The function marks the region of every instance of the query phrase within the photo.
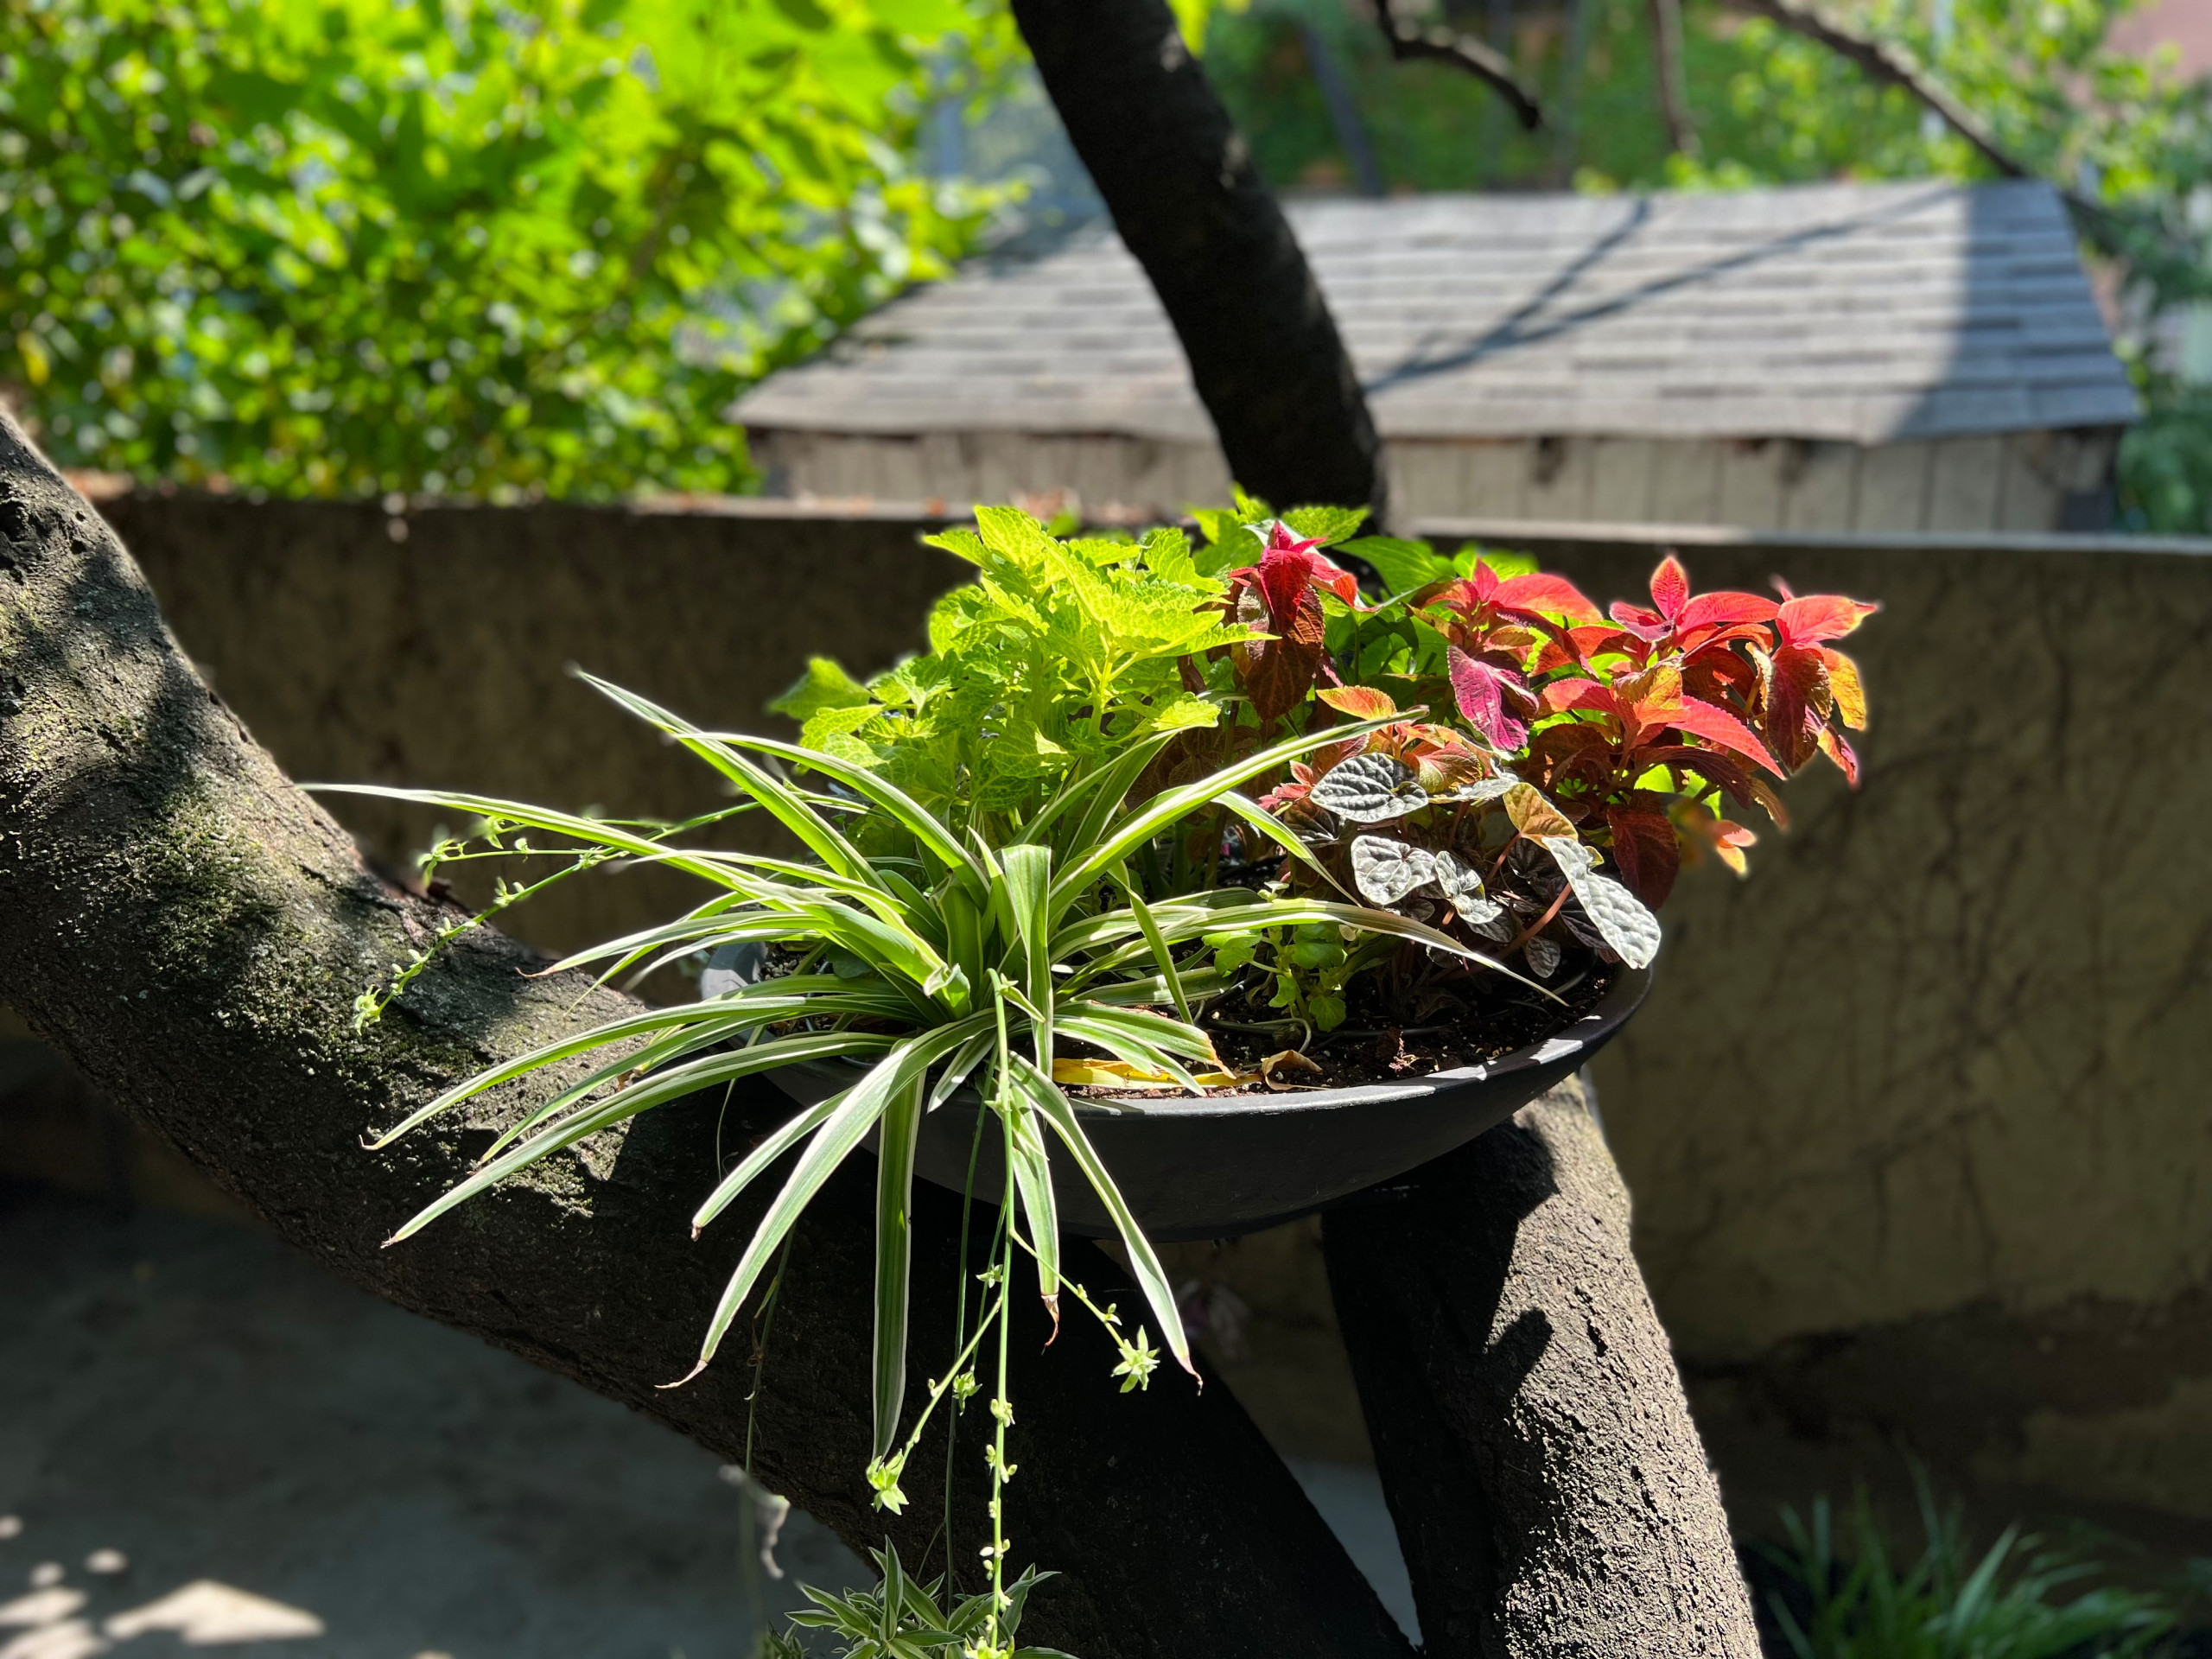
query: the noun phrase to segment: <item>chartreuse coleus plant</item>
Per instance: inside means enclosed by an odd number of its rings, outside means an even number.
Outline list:
[[[1155,529],[1140,538],[1058,537],[1017,508],[979,507],[976,526],[925,538],[976,569],[976,579],[938,601],[928,620],[930,651],[862,683],[830,659],[814,658],[804,678],[772,707],[801,721],[803,745],[871,769],[934,811],[978,810],[995,821],[1026,821],[1067,780],[1092,772],[1134,743],[1159,735],[1223,730],[1216,759],[1249,751],[1256,734],[1245,683],[1250,665],[1274,648],[1261,613],[1235,602],[1265,551],[1265,533],[1230,520],[1217,537],[1193,547],[1179,528]],[[1331,508],[1305,508],[1286,516],[1308,537],[1349,535],[1364,514]]]
[[[473,1173],[398,1230],[395,1243],[554,1153],[666,1103],[796,1062],[853,1062],[851,1084],[792,1116],[724,1176],[692,1216],[698,1230],[796,1151],[707,1325],[696,1365],[709,1363],[810,1199],[867,1137],[876,1136],[878,1187],[872,1486],[884,1508],[904,1503],[899,1477],[931,1412],[976,1391],[972,1363],[993,1332],[998,1342],[989,1558],[995,1606],[1006,1610],[1001,1488],[1007,1476],[1006,1299],[1019,1247],[1033,1259],[1038,1289],[1057,1319],[1062,1280],[1052,1162],[1066,1159],[1111,1215],[1162,1341],[1186,1370],[1192,1363],[1169,1280],[1054,1077],[1058,1046],[1075,1040],[1143,1076],[1168,1077],[1195,1094],[1221,1063],[1194,1010],[1224,985],[1184,947],[1255,927],[1313,925],[1384,933],[1474,960],[1481,952],[1400,914],[1324,895],[1276,899],[1236,887],[1147,900],[1134,869],[1196,812],[1222,811],[1296,861],[1311,861],[1304,842],[1240,791],[1317,746],[1368,727],[1286,736],[1194,781],[1147,791],[1136,785],[1185,722],[1114,733],[1114,741],[1065,745],[1075,757],[1030,797],[927,804],[859,758],[767,738],[703,730],[643,698],[595,679],[596,689],[713,767],[731,788],[797,838],[807,856],[786,858],[690,845],[683,836],[479,796],[363,786],[353,791],[478,815],[491,836],[560,836],[569,868],[614,859],[655,863],[700,880],[709,896],[677,919],[575,953],[557,968],[646,973],[732,944],[779,948],[787,971],[715,997],[635,1013],[501,1062],[427,1103],[372,1142],[382,1147],[485,1091],[558,1066],[580,1072],[498,1138]],[[1008,1173],[989,1275],[996,1296],[904,1442],[911,1192],[923,1115],[972,1081],[996,1120]],[[1145,1325],[1125,1336],[1116,1313],[1069,1286],[1118,1343],[1124,1387],[1143,1387],[1160,1359]],[[994,1614],[974,1651],[997,1653],[1003,1629]],[[364,998],[362,1019],[378,1017],[390,993]],[[1076,737],[1083,716],[1056,728]],[[1189,637],[1220,638],[1211,622]]]

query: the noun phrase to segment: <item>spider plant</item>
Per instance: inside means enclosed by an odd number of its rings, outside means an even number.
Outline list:
[[[810,1586],[801,1586],[813,1605],[790,1616],[796,1629],[829,1630],[838,1643],[839,1659],[929,1659],[951,1652],[1002,1651],[1008,1659],[1070,1659],[1058,1649],[1014,1646],[1028,1595],[1036,1586],[1055,1575],[1031,1567],[1001,1591],[955,1598],[949,1611],[942,1607],[946,1586],[942,1579],[922,1583],[904,1570],[895,1548],[871,1551],[880,1577],[875,1590],[832,1593]],[[808,1649],[792,1635],[764,1634],[760,1659],[809,1659]]]
[[[500,1062],[431,1100],[371,1143],[381,1148],[486,1090],[590,1056],[590,1068],[503,1133],[470,1174],[399,1229],[393,1243],[555,1152],[667,1102],[799,1061],[850,1062],[851,1084],[791,1117],[723,1178],[693,1215],[695,1236],[795,1147],[799,1155],[760,1222],[708,1323],[692,1376],[709,1363],[804,1208],[842,1161],[874,1134],[879,1152],[873,1428],[879,1463],[894,1447],[905,1390],[912,1179],[923,1116],[972,1078],[1004,1126],[1026,1236],[1043,1296],[1057,1319],[1061,1273],[1052,1159],[1070,1159],[1112,1216],[1142,1294],[1178,1363],[1192,1365],[1171,1283],[1070,1103],[1052,1081],[1056,1046],[1071,1039],[1202,1093],[1190,1065],[1220,1064],[1193,1008],[1227,987],[1219,971],[1198,964],[1207,937],[1317,922],[1395,936],[1497,967],[1450,937],[1389,911],[1329,899],[1274,899],[1241,887],[1146,898],[1132,864],[1195,812],[1224,812],[1317,869],[1300,840],[1239,791],[1239,785],[1382,722],[1346,724],[1278,743],[1198,780],[1130,802],[1132,788],[1173,734],[1154,733],[1063,785],[1026,823],[979,814],[957,830],[861,764],[775,739],[700,729],[644,698],[586,675],[595,688],[704,761],[797,838],[807,859],[678,846],[642,829],[480,796],[356,785],[353,791],[474,813],[498,826],[551,832],[597,857],[659,863],[702,880],[710,896],[677,920],[575,952],[557,969],[596,968],[603,977],[656,969],[735,942],[782,946],[790,971],[713,997],[632,1014]],[[847,832],[856,813],[875,819],[866,855]],[[795,784],[785,766],[827,781],[828,790]]]

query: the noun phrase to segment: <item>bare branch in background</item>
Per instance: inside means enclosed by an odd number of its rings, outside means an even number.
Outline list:
[[[2010,154],[1972,112],[1895,48],[1854,34],[1832,22],[1803,0],[1726,0],[1733,9],[1763,17],[1816,42],[1851,61],[1878,82],[1903,88],[1934,113],[2003,175],[2012,177],[2036,176],[2034,170]]]
[[[1213,422],[1233,477],[1262,498],[1282,503],[1318,500],[1383,505],[1387,488],[1376,434],[1351,359],[1289,224],[1197,60],[1191,55],[1166,0],[1012,0],[1013,15],[1073,145],[1109,208],[1124,245],[1144,269],[1184,347],[1196,390]]]
[[[1360,194],[1376,198],[1387,194],[1384,175],[1362,119],[1352,86],[1327,35],[1309,18],[1300,15],[1295,22],[1333,132]]]
[[[1543,116],[1540,102],[1516,79],[1511,64],[1503,54],[1478,38],[1442,25],[1427,26],[1398,17],[1393,7],[1397,0],[1375,0],[1376,18],[1394,57],[1401,61],[1425,59],[1447,63],[1487,83],[1507,102],[1525,130],[1535,130],[1542,126]]]
[[[1559,83],[1554,128],[1554,182],[1561,188],[1571,186],[1576,168],[1580,116],[1581,83],[1588,55],[1592,12],[1597,0],[1567,0],[1568,19],[1566,54]]]
[[[1699,141],[1688,97],[1683,22],[1680,0],[1649,0],[1654,35],[1655,59],[1662,112],[1673,150],[1694,158],[1700,153]]]

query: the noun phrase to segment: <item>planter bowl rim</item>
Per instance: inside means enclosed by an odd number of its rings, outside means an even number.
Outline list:
[[[1464,1145],[1576,1069],[1623,1027],[1647,995],[1653,977],[1649,969],[1623,969],[1592,1008],[1549,1036],[1496,1058],[1391,1081],[1268,1093],[1200,1097],[1168,1094],[1108,1101],[1073,1098],[1077,1116],[1144,1232],[1156,1242],[1238,1236],[1327,1208]],[[971,1174],[988,1192],[1004,1178],[995,1140],[969,1128],[989,1110],[978,1089],[964,1084],[925,1118],[917,1149],[916,1174],[955,1192],[969,1190]],[[1118,1228],[1083,1177],[1055,1158],[1052,1176],[1064,1231],[1109,1237]],[[799,1063],[767,1074],[777,1087],[802,1104],[814,1104],[858,1079],[864,1063],[842,1060]]]
[[[1655,979],[1654,967],[1633,968],[1621,963],[1600,998],[1587,1012],[1546,1038],[1491,1060],[1421,1073],[1389,1082],[1300,1088],[1261,1094],[1192,1096],[1161,1091],[1108,1100],[1069,1096],[1079,1116],[1114,1118],[1172,1117],[1178,1119],[1291,1115],[1339,1109],[1347,1106],[1417,1098],[1464,1084],[1487,1082],[1516,1071],[1557,1063],[1584,1049],[1595,1050],[1640,1007]],[[797,1063],[791,1070],[861,1073],[868,1069],[867,1061],[841,1058]],[[981,1103],[981,1096],[970,1082],[940,1103]]]

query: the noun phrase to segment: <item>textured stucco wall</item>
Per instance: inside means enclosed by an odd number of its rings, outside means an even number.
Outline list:
[[[184,647],[255,735],[298,779],[446,788],[627,817],[685,817],[726,804],[719,777],[569,675],[573,664],[652,698],[702,725],[796,735],[763,706],[792,683],[811,653],[832,654],[864,675],[925,647],[925,609],[966,568],[919,543],[914,519],[742,510],[658,511],[544,505],[506,509],[456,506],[393,513],[364,505],[128,496],[100,505],[147,572]],[[516,932],[551,949],[604,938],[682,901],[685,883],[647,871],[566,884],[512,914]],[[327,802],[374,856],[400,868],[430,842],[441,814],[355,798]],[[454,883],[465,896],[483,896],[489,876],[461,871]],[[756,844],[770,835],[743,820],[731,832]]]
[[[1860,792],[1820,772],[1791,788],[1792,834],[1763,833],[1748,882],[1709,868],[1683,880],[1652,1003],[1598,1067],[1608,1128],[1637,1197],[1639,1248],[1732,1490],[1757,1484],[1776,1432],[1802,1446],[1902,1436],[1955,1475],[2094,1506],[2212,1520],[2212,557],[2173,544],[1974,541],[1744,543],[1688,531],[1682,550],[1697,584],[1845,591],[1885,605],[1853,640],[1874,703]],[[768,729],[759,709],[818,650],[865,671],[919,645],[922,613],[960,568],[917,543],[914,522],[797,513],[441,509],[391,518],[377,508],[128,498],[103,506],[146,567],[182,640],[227,701],[297,776],[447,785],[642,813],[693,811],[715,799],[715,782],[563,676],[573,658],[696,715]],[[1649,532],[1500,528],[1603,599],[1639,592],[1660,548]],[[627,875],[575,890],[521,930],[550,945],[614,931],[668,901]],[[1309,1325],[1310,1280],[1251,1248],[1245,1301]],[[339,800],[334,808],[378,854],[397,861],[427,836],[423,817]]]
[[[1848,1421],[1906,1436],[1990,1482],[2212,1518],[2212,558],[2202,550],[1897,543],[1862,547],[1685,545],[1697,587],[1792,586],[1878,599],[1885,607],[1851,640],[1873,700],[1858,794],[1824,767],[1789,790],[1793,832],[1763,835],[1748,881],[1701,870],[1668,906],[1669,939],[1651,1003],[1597,1068],[1610,1131],[1637,1197],[1639,1254],[1685,1358],[1734,1404],[1817,1435]],[[1636,593],[1657,548],[1555,535],[1518,537],[1596,596]]]

